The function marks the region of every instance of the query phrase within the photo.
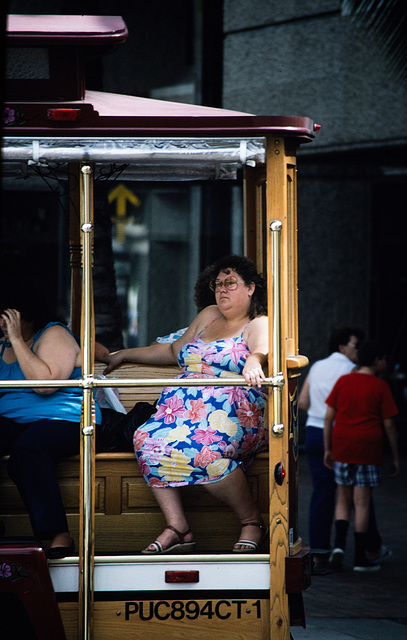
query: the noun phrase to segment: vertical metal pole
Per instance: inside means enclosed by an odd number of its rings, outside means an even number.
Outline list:
[[[282,226],[281,220],[274,220],[270,222],[272,257],[272,289],[273,315],[272,319],[273,325],[272,348],[273,360],[272,376],[282,375],[281,348],[281,269],[280,262],[281,256],[280,245]],[[272,431],[275,436],[282,436],[284,429],[282,411],[282,388],[273,386],[273,420]]]
[[[93,628],[93,575],[94,553],[94,536],[93,532],[94,516],[94,431],[95,424],[94,415],[93,390],[85,385],[83,396],[82,429],[81,449],[82,457],[81,490],[81,525],[79,591],[79,636],[80,640],[91,640]],[[93,374],[94,350],[94,330],[92,272],[93,207],[93,171],[90,165],[81,165],[81,219],[83,268],[82,269],[82,310],[81,333],[82,363],[82,375],[85,382]]]

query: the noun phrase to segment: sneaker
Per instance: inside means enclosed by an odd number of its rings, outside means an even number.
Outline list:
[[[388,548],[386,546],[382,545],[380,550],[380,554],[374,559],[368,561],[372,564],[380,564],[380,562],[387,559],[392,556],[392,551]]]
[[[342,568],[344,555],[344,550],[340,548],[334,548],[330,556],[329,561],[332,568],[332,569],[336,570],[340,570]]]
[[[358,572],[374,572],[380,570],[381,566],[378,564],[374,564],[370,562],[366,561],[366,562],[358,564],[353,567],[353,571]]]

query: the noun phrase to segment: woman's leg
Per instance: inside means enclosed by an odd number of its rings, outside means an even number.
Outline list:
[[[152,492],[165,518],[167,525],[172,526],[183,534],[188,531],[189,527],[183,507],[179,488],[175,487],[165,487],[161,488],[152,488]],[[156,539],[165,549],[179,541],[176,533],[170,529],[165,529]],[[193,542],[193,534],[191,532],[184,536],[184,542]],[[146,550],[154,551],[154,547],[150,544]]]
[[[263,525],[262,517],[259,509],[254,501],[245,474],[240,466],[222,480],[204,485],[208,492],[216,498],[229,506],[237,515],[242,525],[249,522],[254,522]],[[256,543],[260,542],[264,534],[264,529],[254,526],[247,526],[242,528],[241,538],[248,539]],[[235,549],[249,549],[248,545],[240,544],[236,544]]]
[[[80,434],[80,424],[65,421],[47,420],[40,420],[26,425],[10,450],[10,458],[8,466],[8,473],[17,486],[28,511],[35,536],[46,539],[51,539],[51,546],[69,546],[71,542],[68,526],[59,486],[54,469],[55,463],[79,452]]]

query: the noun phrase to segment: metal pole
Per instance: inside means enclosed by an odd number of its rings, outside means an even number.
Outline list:
[[[82,435],[81,445],[82,461],[81,490],[82,498],[80,558],[79,567],[79,595],[80,599],[79,636],[81,640],[91,640],[92,636],[94,539],[93,531],[94,509],[94,435],[95,423],[93,393],[91,386],[83,390]],[[93,209],[93,199],[92,182],[93,174],[92,167],[88,165],[81,165],[81,220],[82,242],[82,309],[81,332],[82,366],[82,374],[84,382],[93,377],[93,347],[94,343],[92,269]]]
[[[281,356],[281,285],[280,262],[280,242],[281,238],[282,224],[280,220],[272,220],[270,225],[272,248],[272,289],[273,311],[273,334],[272,338],[273,368],[272,375],[275,377],[283,378]],[[273,419],[272,432],[274,436],[278,437],[283,435],[284,429],[282,414],[282,385],[277,386],[273,386]]]

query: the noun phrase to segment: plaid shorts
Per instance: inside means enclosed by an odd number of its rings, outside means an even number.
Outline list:
[[[348,486],[353,485],[361,487],[374,487],[380,485],[381,475],[381,465],[352,464],[333,461],[333,467],[336,484]]]

